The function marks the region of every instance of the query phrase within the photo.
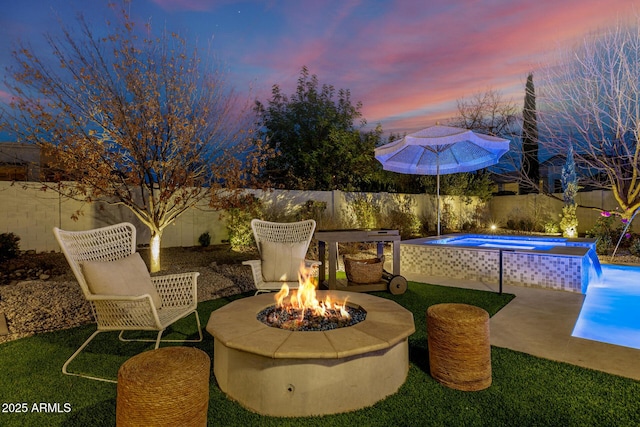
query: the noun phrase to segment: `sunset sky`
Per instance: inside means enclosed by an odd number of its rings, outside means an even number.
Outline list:
[[[291,94],[303,64],[324,83],[351,90],[353,101],[362,101],[362,113],[371,126],[381,122],[385,132],[410,132],[455,115],[457,100],[490,89],[498,90],[520,107],[523,101],[526,76],[545,61],[545,56],[558,48],[575,42],[588,32],[605,28],[640,12],[640,3],[636,0],[409,0],[387,1],[355,0],[275,0],[253,1],[209,0],[133,0],[130,9],[133,19],[178,32],[189,40],[197,40],[200,45],[210,44],[228,72],[228,80],[236,89],[266,102],[272,85],[279,84],[287,94]],[[13,41],[19,39],[31,43],[35,51],[46,49],[41,34],[59,29],[58,18],[72,24],[77,12],[83,12],[92,23],[101,24],[109,14],[102,5],[108,0],[4,0],[0,22],[0,66],[4,77]],[[7,100],[7,94],[0,80],[0,100]]]

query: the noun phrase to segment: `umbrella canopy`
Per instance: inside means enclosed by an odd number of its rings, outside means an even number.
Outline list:
[[[375,158],[382,163],[383,169],[404,174],[437,175],[438,236],[440,232],[439,174],[448,174],[475,171],[498,163],[500,157],[509,150],[509,140],[482,134],[466,129],[454,127],[435,125],[405,136],[375,149]]]

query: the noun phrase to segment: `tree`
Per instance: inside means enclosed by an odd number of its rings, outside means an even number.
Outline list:
[[[457,100],[458,116],[450,121],[451,125],[479,132],[485,134],[510,139],[515,137],[514,127],[518,122],[517,109],[513,102],[506,100],[497,90],[489,89],[484,92],[476,93],[470,97]],[[474,173],[460,174],[467,176],[459,178],[451,176],[441,176],[441,194],[471,194],[476,195],[486,200],[490,197],[492,184],[488,175],[482,171]],[[511,152],[504,155],[501,159],[506,159],[515,153]],[[513,161],[506,160],[512,168]],[[493,173],[500,174],[501,172],[496,169]],[[451,185],[457,182],[457,186]]]
[[[521,194],[539,193],[539,177],[538,140],[538,132],[536,106],[536,98],[533,80],[533,74],[529,74],[526,81],[523,113],[522,136],[522,149],[523,153],[522,164],[522,174],[526,179],[520,189]]]
[[[257,100],[255,108],[264,130],[263,134],[264,142],[278,154],[267,162],[267,177],[277,185],[292,189],[317,190],[356,190],[370,180],[376,166],[372,151],[380,140],[383,129],[379,126],[369,133],[361,130],[366,124],[360,111],[361,104],[352,105],[350,91],[342,89],[336,91],[332,85],[320,85],[316,75],[310,75],[308,68],[303,66],[297,84],[296,92],[290,96],[284,95],[279,85],[273,85],[272,94],[266,105]]]
[[[475,94],[470,97],[457,100],[457,104],[458,116],[451,121],[451,125],[477,131],[489,135],[509,138],[514,135],[514,126],[517,122],[517,110],[515,106],[511,101],[505,100],[497,90],[489,89],[484,92]]]
[[[564,202],[563,211],[561,215],[560,227],[563,232],[563,236],[572,238],[577,236],[578,219],[576,214],[577,206],[575,199],[578,189],[572,145],[569,144],[566,161],[561,172],[561,181],[563,192],[563,196]]]
[[[544,137],[541,142],[549,152],[566,156],[567,143],[573,143],[575,161],[580,184],[611,190],[621,210],[621,216],[628,220],[640,206],[640,113],[640,15],[635,18],[633,25],[619,24],[602,32],[585,37],[578,45],[559,54],[558,59],[543,69],[539,81],[540,108],[539,116]]]
[[[485,168],[474,172],[450,174],[440,176],[440,194],[464,197],[474,196],[483,201],[487,201],[491,198],[493,183],[490,178],[490,175]],[[430,183],[433,188],[433,192],[435,192],[435,177],[431,176],[424,176],[423,180],[428,181],[427,185]]]
[[[50,156],[58,171],[57,180],[75,180],[74,185],[60,185],[60,191],[72,198],[88,201],[101,200],[126,206],[151,230],[151,272],[160,270],[160,246],[163,230],[183,213],[208,197],[212,205],[216,203],[217,188],[246,182],[247,174],[259,166],[258,150],[250,149],[248,139],[252,134],[243,127],[234,94],[225,84],[215,65],[201,62],[199,51],[176,34],[165,31],[156,37],[149,26],[141,36],[130,16],[123,10],[115,9],[116,23],[107,22],[106,29],[92,26],[80,15],[76,30],[63,26],[61,36],[47,35],[46,40],[59,67],[49,65],[44,54],[40,55],[21,44],[13,53],[15,65],[7,84],[13,93],[13,100],[6,110],[4,126],[14,132],[18,141],[37,144]]]

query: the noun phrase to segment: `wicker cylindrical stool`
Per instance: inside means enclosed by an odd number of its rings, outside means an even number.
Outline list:
[[[466,391],[475,391],[484,389],[490,386],[492,381],[491,366],[491,353],[489,337],[489,315],[485,310],[471,305],[447,303],[430,306],[427,311],[427,327],[430,371],[432,377],[445,386],[455,389]]]
[[[116,418],[116,426],[206,426],[209,395],[210,359],[206,353],[198,349],[189,347],[166,347],[139,354],[126,361],[120,368],[118,372]]]

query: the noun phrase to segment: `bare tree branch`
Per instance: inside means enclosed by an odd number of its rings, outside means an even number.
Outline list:
[[[640,206],[640,166],[638,162],[640,149],[640,17],[636,17],[633,25],[619,24],[603,32],[591,34],[574,47],[560,53],[557,61],[546,66],[540,74],[541,124],[545,148],[552,154],[566,156],[568,144],[573,144],[576,166],[580,185],[611,190],[621,209],[621,215],[628,219]]]
[[[74,185],[55,186],[67,196],[88,201],[99,199],[126,206],[148,227],[159,248],[162,231],[188,209],[209,197],[214,205],[219,188],[246,185],[250,174],[260,167],[264,152],[254,142],[249,102],[242,106],[215,64],[202,60],[201,52],[178,35],[165,30],[156,36],[148,26],[140,32],[126,11],[115,9],[116,23],[107,22],[105,36],[80,16],[76,30],[62,26],[61,36],[45,36],[58,66],[52,66],[24,44],[13,52],[15,66],[7,82],[14,101],[4,109],[4,124],[11,127],[19,141],[38,144],[55,165],[57,172],[48,178],[54,181],[75,181]],[[152,261],[152,271],[159,269],[159,258]]]

